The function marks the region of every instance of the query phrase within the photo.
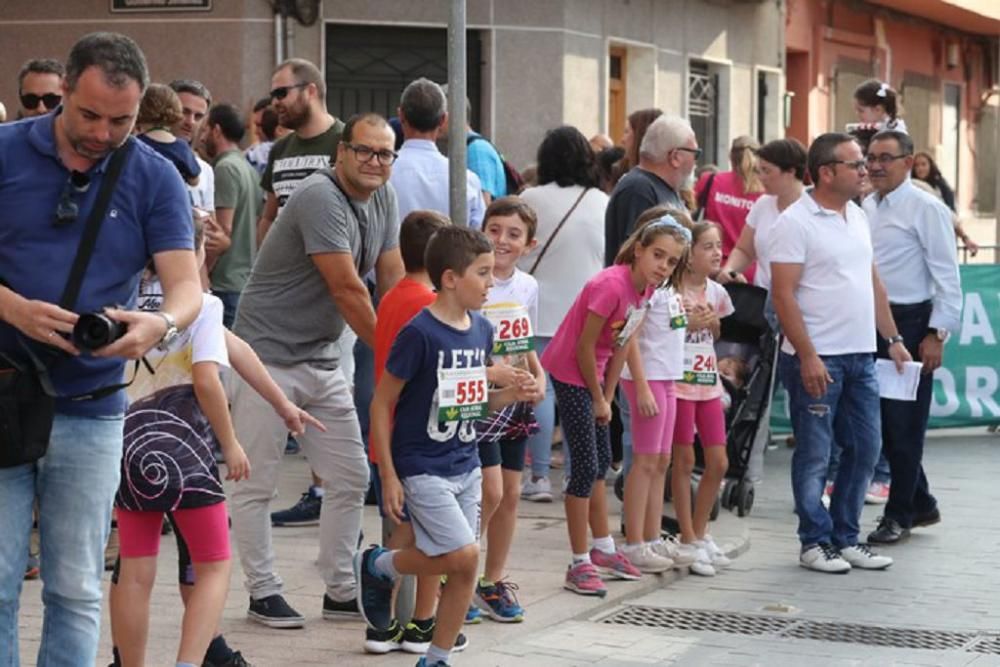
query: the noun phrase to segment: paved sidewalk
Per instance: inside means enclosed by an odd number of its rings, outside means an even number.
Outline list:
[[[414,665],[417,656],[398,654],[382,657],[363,654],[364,625],[359,621],[324,621],[321,616],[323,589],[315,564],[317,554],[316,527],[274,528],[278,571],[285,581],[287,600],[307,618],[304,630],[273,630],[246,620],[247,599],[238,560],[234,552],[232,583],[224,615],[223,630],[229,643],[257,667],[293,665]],[[608,582],[609,593],[605,600],[583,597],[564,590],[562,584],[568,557],[568,540],[561,502],[542,504],[523,501],[520,506],[518,526],[509,566],[509,579],[519,585],[518,597],[526,611],[525,623],[501,624],[488,621],[464,629],[471,641],[469,650],[453,662],[466,665],[513,664],[517,659],[489,656],[485,651],[558,624],[582,616],[593,615],[635,597],[671,584],[678,575],[648,576],[637,582]],[[173,665],[182,612],[176,587],[176,547],[172,536],[162,538],[158,577],[153,593],[148,665]],[[41,624],[40,581],[24,582],[20,628],[23,665],[34,664]],[[287,456],[277,499],[272,507],[280,510],[294,503],[307,486],[310,472],[303,456]],[[724,549],[739,553],[746,549],[748,523],[724,512],[713,528],[713,535]],[[374,507],[365,507],[364,528],[367,543],[381,535],[381,522]],[[109,665],[111,648],[107,609],[105,605],[99,666]],[[620,504],[609,491],[612,531],[616,534],[620,515]],[[552,485],[559,489],[560,481],[557,477]]]

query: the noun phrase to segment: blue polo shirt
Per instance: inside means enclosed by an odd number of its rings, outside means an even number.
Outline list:
[[[75,221],[65,226],[54,226],[56,207],[71,173],[59,160],[54,133],[55,113],[0,126],[0,278],[14,291],[28,299],[59,303],[87,220],[105,174],[108,157],[89,169],[90,184],[85,192],[71,194],[80,211]],[[95,312],[108,305],[135,306],[140,274],[154,252],[193,248],[193,229],[190,204],[183,182],[174,166],[143,143],[134,141],[111,200],[74,310],[78,313]],[[94,358],[85,353],[75,358],[60,353],[50,368],[56,391],[65,397],[122,382],[125,360]],[[127,400],[123,391],[111,396],[91,401],[57,400],[57,412],[82,416],[122,415]],[[14,327],[0,321],[0,350],[24,358]],[[39,344],[35,350],[51,349]]]

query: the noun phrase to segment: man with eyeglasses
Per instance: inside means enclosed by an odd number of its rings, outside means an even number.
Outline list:
[[[642,212],[654,206],[663,204],[683,210],[687,209],[678,192],[685,188],[694,188],[693,176],[701,151],[698,147],[696,136],[689,122],[679,117],[665,114],[657,118],[648,128],[640,147],[639,163],[620,179],[611,195],[605,215],[605,265],[612,265],[620,247],[632,232],[636,220]]]
[[[345,125],[327,111],[325,82],[321,72],[314,64],[303,59],[293,58],[279,65],[272,75],[270,97],[280,125],[292,131],[289,135],[275,142],[269,154],[261,184],[267,195],[264,210],[258,224],[257,234],[258,244],[262,242],[283,207],[300,182],[317,170],[328,167],[335,154]]]
[[[395,156],[393,132],[384,118],[372,113],[352,117],[344,127],[342,142],[337,146],[335,170],[327,166],[303,180],[288,200],[259,252],[241,300],[233,330],[253,347],[285,394],[300,406],[305,406],[326,425],[326,432],[310,430],[298,438],[324,488],[319,525],[319,567],[325,586],[322,607],[323,618],[359,617],[352,560],[360,534],[363,503],[368,486],[369,470],[349,381],[340,367],[344,354],[337,342],[349,325],[368,346],[373,346],[375,312],[363,276],[374,270],[378,292],[382,294],[402,277],[404,270],[398,246],[399,221],[394,190],[388,182]],[[275,573],[269,509],[276,488],[285,445],[286,427],[250,387],[240,382],[234,390],[232,409],[236,431],[253,467],[254,475],[237,489],[232,497],[233,524],[250,598],[248,617],[269,627],[286,628],[302,627],[305,618],[284,600],[282,579]]]
[[[861,193],[865,177],[865,161],[858,142],[848,134],[831,133],[818,136],[808,151],[808,168],[815,187],[786,209],[777,220],[770,242],[773,302],[786,337],[779,356],[779,372],[789,395],[789,408],[796,446],[792,462],[792,490],[799,522],[800,566],[823,573],[848,573],[852,568],[882,570],[892,565],[892,558],[877,554],[859,540],[859,523],[865,495],[879,452],[879,390],[874,368],[877,333],[886,338],[887,355],[899,371],[911,358],[896,327],[884,287],[875,268],[870,231],[863,211],[852,200]],[[843,448],[829,510],[821,503],[832,442]]]
[[[82,37],[68,54],[61,106],[53,113],[0,127],[0,350],[8,378],[12,359],[24,366],[28,345],[38,357],[52,362],[48,372],[58,396],[46,453],[39,461],[0,469],[0,606],[0,665],[19,665],[17,608],[32,522],[32,503],[38,498],[45,610],[38,666],[95,664],[100,630],[104,545],[109,533],[113,499],[119,485],[125,393],[115,388],[125,376],[125,359],[137,359],[193,322],[202,302],[194,249],[190,206],[178,171],[142,143],[129,139],[149,77],[144,56],[135,42],[122,34],[96,33]],[[105,178],[113,152],[125,144],[126,158],[72,311],[58,306],[83,232]],[[108,308],[103,314],[128,326],[123,338],[90,352],[81,352],[71,334],[81,314]],[[151,257],[165,291],[161,311],[133,312],[140,276]]]
[[[877,528],[867,536],[870,543],[893,544],[909,537],[911,528],[936,524],[941,520],[935,497],[931,494],[922,462],[925,435],[932,396],[933,371],[942,365],[944,342],[960,325],[962,294],[950,211],[934,196],[914,186],[910,179],[914,158],[914,143],[905,132],[880,131],[873,137],[868,147],[867,168],[874,192],[864,200],[863,207],[870,223],[875,262],[884,281],[894,318],[910,355],[924,364],[915,402],[881,399],[881,430],[883,451],[889,463],[892,480],[888,500]],[[878,357],[886,358],[886,345],[879,343]]]
[[[399,219],[404,219],[410,212],[420,209],[431,210],[450,215],[449,190],[449,159],[438,150],[435,141],[447,121],[446,99],[441,86],[425,78],[420,78],[407,85],[401,96],[398,112],[404,136],[404,141],[390,180],[396,192],[399,205]],[[468,225],[476,229],[481,228],[485,209],[479,178],[470,170],[466,170],[467,180],[466,210]]]
[[[65,69],[60,61],[49,58],[28,60],[21,68],[18,75],[19,98],[21,105],[18,113],[20,118],[28,118],[46,114],[58,107],[62,99],[62,86]]]

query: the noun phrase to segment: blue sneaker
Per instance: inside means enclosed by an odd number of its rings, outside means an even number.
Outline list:
[[[278,527],[285,526],[301,526],[318,525],[320,520],[322,497],[315,494],[314,487],[310,486],[309,490],[301,496],[300,500],[293,506],[287,509],[271,513],[272,526]]]
[[[353,559],[354,572],[357,583],[357,605],[359,611],[369,627],[375,630],[386,630],[392,625],[391,599],[393,584],[393,580],[377,573],[374,566],[375,561],[386,549],[377,546],[373,546],[362,552],[357,552]]]
[[[482,622],[482,616],[480,610],[474,605],[469,608],[465,617],[464,623],[469,625],[473,625],[478,624]]]
[[[524,609],[519,605],[514,591],[518,589],[516,584],[501,580],[486,586],[481,579],[476,588],[474,602],[478,608],[484,612],[494,621],[506,623],[513,623],[522,622],[524,618]]]
[[[416,664],[416,667],[449,667],[449,665],[442,661],[438,661],[434,663],[429,663],[426,661],[426,657],[422,656]]]

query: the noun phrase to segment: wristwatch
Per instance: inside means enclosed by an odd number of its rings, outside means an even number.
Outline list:
[[[934,328],[932,327],[927,330],[927,335],[934,335],[938,341],[943,342],[947,341],[950,333],[947,329],[939,328]]]
[[[155,314],[161,317],[167,325],[167,329],[158,344],[159,349],[166,349],[177,337],[180,333],[176,325],[176,320],[170,313],[163,311],[155,311]]]
[[[892,344],[898,343],[905,344],[903,335],[898,335],[891,336],[887,338],[888,347],[894,345]]]

